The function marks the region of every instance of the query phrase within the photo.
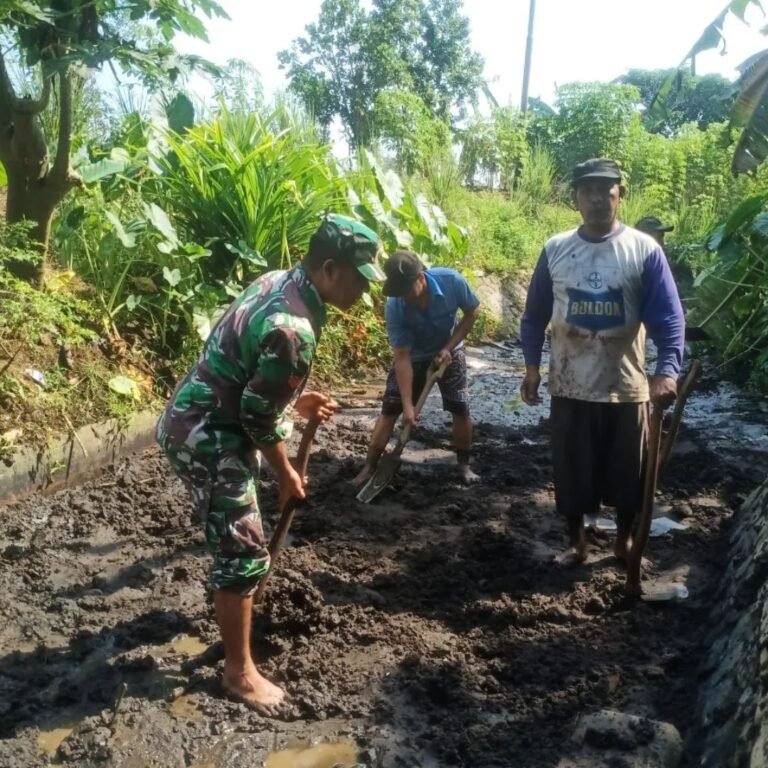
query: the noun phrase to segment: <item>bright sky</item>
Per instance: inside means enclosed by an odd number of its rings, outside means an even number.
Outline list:
[[[726,0],[537,0],[530,95],[551,102],[557,85],[579,80],[611,80],[632,68],[654,69],[676,66],[707,25],[726,4]],[[245,58],[259,71],[267,96],[287,86],[277,61],[277,52],[289,46],[319,14],[321,0],[284,0],[276,6],[253,0],[219,0],[232,19],[208,23],[210,44],[179,39],[180,49],[201,54],[220,64],[229,58]],[[518,105],[520,98],[529,5],[529,0],[464,0],[464,11],[470,20],[472,45],[485,59],[485,73],[498,102]],[[757,31],[768,22],[754,7],[748,16],[751,28],[732,17],[726,27],[728,47],[725,57],[713,51],[697,58],[697,73],[718,72],[733,79],[736,65],[753,53],[768,46],[768,40]]]

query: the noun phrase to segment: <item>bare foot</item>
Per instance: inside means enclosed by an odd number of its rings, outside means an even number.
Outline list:
[[[585,544],[576,547],[572,547],[555,557],[555,562],[560,566],[566,568],[573,567],[582,563],[586,560],[587,554],[587,549]]]
[[[225,668],[222,680],[222,688],[233,698],[251,708],[267,716],[274,716],[280,713],[281,707],[285,701],[286,695],[284,690],[261,675],[252,664],[249,669],[236,671],[229,671]]]
[[[461,482],[466,485],[471,485],[480,481],[481,477],[471,470],[470,466],[466,464],[459,464],[457,467],[457,471],[459,475]]]
[[[363,466],[363,467],[356,477],[351,481],[353,486],[360,487],[368,481],[372,477],[374,469],[367,464]]]
[[[642,594],[642,588],[639,579],[632,578],[628,575],[625,585],[625,592],[628,596],[633,597],[640,597]]]

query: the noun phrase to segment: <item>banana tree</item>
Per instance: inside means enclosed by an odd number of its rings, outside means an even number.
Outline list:
[[[731,168],[734,174],[752,172],[768,157],[768,48],[749,57],[738,68],[741,76],[736,84],[737,94],[730,121],[731,130],[742,129],[734,151]],[[682,61],[677,72],[673,72],[663,83],[649,106],[647,115],[650,121],[661,121],[666,114],[666,105],[672,103],[682,82],[681,73],[683,67],[689,64],[694,68],[696,56],[702,52],[726,45],[724,30],[727,19],[732,16],[746,23],[746,12],[751,5],[765,13],[761,0],[731,0],[706,28]],[[768,25],[761,30],[763,34],[768,34]]]
[[[6,216],[9,222],[26,220],[32,223],[31,238],[39,247],[43,259],[33,268],[21,263],[15,270],[21,278],[38,280],[44,272],[51,222],[55,209],[71,189],[83,183],[83,178],[71,168],[73,109],[72,94],[74,81],[85,71],[97,69],[107,62],[127,75],[136,76],[148,85],[177,78],[192,67],[204,63],[199,58],[179,56],[169,44],[179,31],[205,40],[206,32],[198,14],[225,16],[224,10],[213,0],[0,0],[0,118],[0,159],[7,178],[7,201]],[[8,55],[16,55],[40,84],[39,93],[31,96],[20,94],[9,73]],[[58,107],[58,134],[54,137],[44,135],[39,118],[51,99]],[[151,42],[144,44],[135,39],[136,21],[150,21],[158,33]],[[54,150],[53,157],[49,157],[49,147]]]

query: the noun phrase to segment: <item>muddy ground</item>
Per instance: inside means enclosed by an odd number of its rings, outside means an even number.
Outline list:
[[[647,582],[685,582],[690,594],[685,601],[635,604],[622,597],[623,577],[611,555],[612,532],[593,530],[589,563],[571,572],[552,567],[552,556],[564,546],[563,526],[554,512],[546,419],[514,414],[519,371],[511,362],[501,386],[492,368],[505,363],[504,353],[487,353],[489,383],[482,384],[483,355],[475,356],[473,392],[478,419],[475,463],[483,482],[468,490],[455,482],[447,448],[448,430],[434,403],[395,485],[368,506],[357,502],[348,483],[365,451],[376,389],[345,393],[343,417],[319,431],[310,465],[311,499],[295,520],[291,544],[254,619],[255,651],[267,674],[286,685],[294,706],[283,720],[268,720],[220,696],[221,652],[204,583],[208,561],[200,529],[191,521],[184,491],[155,450],[127,459],[81,487],[12,504],[0,512],[0,766],[76,766],[250,768],[257,765],[319,768],[359,763],[372,768],[449,766],[554,768],[572,749],[570,738],[577,715],[606,707],[672,722],[685,737],[693,714],[698,661],[734,509],[766,472],[766,447],[746,439],[712,445],[700,420],[684,428],[658,497],[659,512],[682,521],[688,528],[650,541]],[[274,483],[265,472],[263,492],[265,519],[275,521]],[[483,419],[485,399],[504,404],[504,418]],[[337,744],[301,754],[301,747],[318,740]],[[689,745],[687,763],[695,764],[695,745]]]

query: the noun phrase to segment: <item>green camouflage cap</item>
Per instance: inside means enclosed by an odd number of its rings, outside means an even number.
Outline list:
[[[377,263],[377,257],[381,248],[379,238],[373,230],[356,220],[339,214],[331,213],[325,215],[316,234],[336,247],[340,253],[352,260],[359,272],[369,281],[382,282],[386,279],[386,275]]]

